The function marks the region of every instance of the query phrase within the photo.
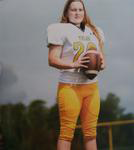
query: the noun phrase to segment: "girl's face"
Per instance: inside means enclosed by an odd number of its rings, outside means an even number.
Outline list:
[[[68,16],[69,22],[73,23],[78,26],[80,26],[80,25],[84,18],[84,10],[83,6],[81,2],[72,2],[70,5],[69,9],[68,10]]]

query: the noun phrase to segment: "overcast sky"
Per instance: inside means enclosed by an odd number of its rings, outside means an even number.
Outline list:
[[[46,29],[49,24],[56,22],[58,22],[62,12],[65,1],[63,0],[0,0],[0,103],[23,101],[28,104],[32,100],[37,98],[46,100],[49,107],[55,103],[56,90],[58,79],[58,70],[48,67],[47,56],[48,58],[48,50],[46,46]],[[107,69],[99,75],[99,81],[101,97],[105,98],[110,91],[120,97],[122,106],[126,108],[127,112],[134,112],[133,105],[134,107],[134,36],[134,0],[84,0],[87,11],[89,15],[97,26],[99,26],[103,29],[105,36],[105,52],[107,63]]]

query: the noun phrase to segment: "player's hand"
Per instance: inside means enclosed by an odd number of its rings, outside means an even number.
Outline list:
[[[79,68],[83,67],[84,68],[88,68],[87,64],[86,66],[85,63],[89,63],[90,61],[89,57],[86,57],[84,56],[80,58],[76,61],[71,64],[72,68]]]

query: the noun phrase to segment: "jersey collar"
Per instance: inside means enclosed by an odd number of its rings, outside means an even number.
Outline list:
[[[74,23],[70,22],[69,23],[73,25],[79,29],[84,32],[85,30],[85,25],[81,23],[80,26],[81,27],[76,26]]]

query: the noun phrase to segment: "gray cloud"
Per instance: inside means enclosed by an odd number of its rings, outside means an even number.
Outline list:
[[[0,103],[4,103],[17,102],[23,100],[25,100],[26,96],[26,94],[23,89],[19,86],[17,82],[18,80],[17,75],[15,74],[13,69],[11,65],[5,65],[4,63],[4,66],[1,62],[2,65],[0,66],[2,66],[0,78]]]

